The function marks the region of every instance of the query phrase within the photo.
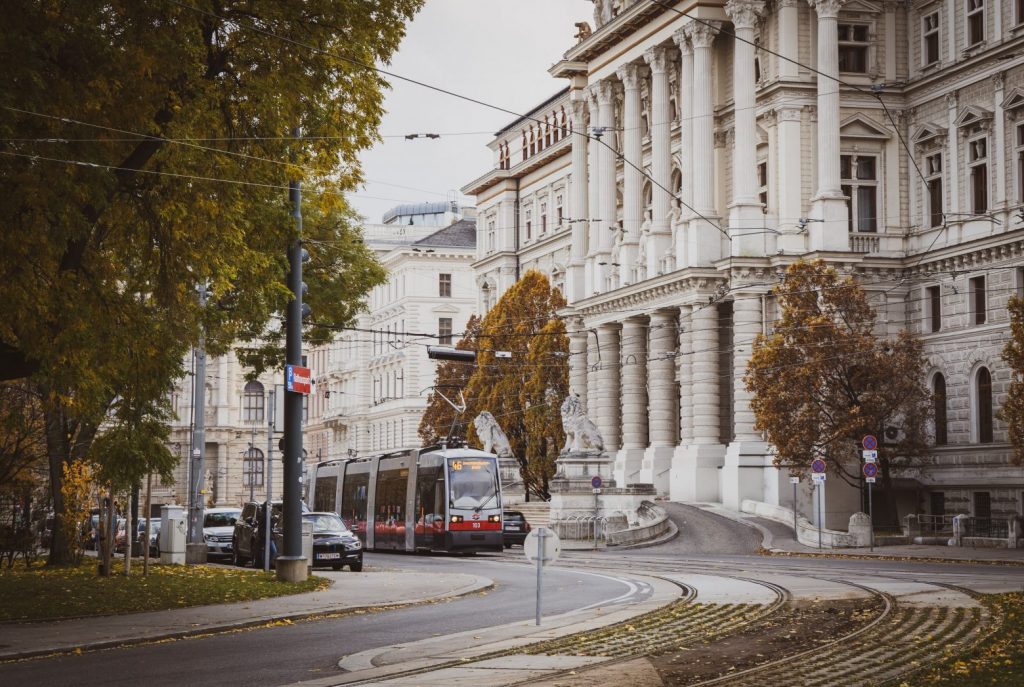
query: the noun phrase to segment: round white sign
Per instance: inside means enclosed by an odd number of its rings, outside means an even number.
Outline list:
[[[523,545],[527,561],[536,562],[538,555],[538,550],[543,540],[543,548],[540,555],[541,565],[545,566],[554,562],[558,559],[561,549],[559,536],[553,530],[546,528],[536,528],[527,535]],[[540,532],[545,533],[542,540]]]

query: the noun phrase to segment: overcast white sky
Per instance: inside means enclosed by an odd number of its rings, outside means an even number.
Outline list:
[[[429,0],[407,29],[407,35],[388,70],[392,72],[518,112],[525,112],[568,84],[565,80],[552,78],[546,71],[574,43],[575,21],[593,22],[593,4],[588,0]],[[349,197],[352,205],[371,222],[379,222],[384,212],[399,203],[445,200],[450,191],[455,191],[491,168],[491,155],[486,146],[492,134],[515,117],[409,83],[394,79],[385,102],[386,113],[380,129],[385,141],[361,155],[367,183],[362,191]],[[404,140],[407,133],[441,133],[441,139]],[[472,135],[443,135],[465,132],[486,132]]]

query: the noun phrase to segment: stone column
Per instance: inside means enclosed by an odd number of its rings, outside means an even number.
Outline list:
[[[713,61],[712,46],[720,21],[698,24],[688,24],[687,29],[693,49],[693,139],[692,143],[693,161],[693,206],[705,219],[695,218],[690,222],[688,254],[690,266],[706,266],[721,258],[721,235],[715,224],[717,217],[714,194],[715,174],[714,125],[712,81],[713,77]]]
[[[623,204],[623,221],[625,233],[623,243],[619,255],[619,283],[615,286],[624,286],[635,281],[634,273],[639,243],[643,211],[642,185],[643,177],[641,114],[641,100],[640,85],[647,68],[637,63],[629,63],[620,67],[616,72],[624,87],[623,140],[624,169]]]
[[[690,208],[693,204],[693,155],[692,151],[693,137],[693,99],[691,93],[693,86],[693,53],[691,44],[686,29],[679,29],[673,35],[673,39],[680,51],[681,56],[677,102],[680,113],[680,148],[682,180],[682,217],[687,221],[693,216]],[[677,234],[675,249],[677,270],[691,265],[688,250],[688,227],[685,223]]]
[[[778,53],[786,59],[778,58],[778,72],[781,79],[794,79],[798,77],[799,43],[799,11],[797,6],[798,0],[780,0],[778,4]]]
[[[679,328],[679,351],[677,373],[680,384],[679,406],[680,444],[685,445],[693,441],[692,357],[693,353],[691,315],[693,306],[685,305],[680,307],[678,324]]]
[[[781,223],[777,246],[787,253],[801,253],[806,250],[805,236],[796,223],[798,218],[802,216],[802,179],[801,156],[783,153],[777,155],[779,180],[786,181],[775,185],[778,190],[778,215]],[[781,106],[776,111],[778,151],[792,151],[801,149],[802,109],[798,106]]]
[[[817,151],[817,191],[812,201],[811,219],[821,220],[809,224],[810,250],[849,250],[847,205],[840,185],[840,137],[839,133],[840,99],[838,76],[838,40],[837,25],[838,13],[845,0],[807,0],[817,13]]]
[[[764,223],[763,210],[759,201],[756,173],[756,138],[755,95],[756,85],[754,69],[754,27],[765,6],[761,0],[729,0],[724,9],[733,23],[735,33],[733,63],[734,135],[732,180],[733,192],[730,208],[729,227],[733,255],[764,255],[765,234],[753,233]]]
[[[571,189],[569,218],[575,220],[571,225],[571,249],[567,285],[568,301],[572,303],[586,298],[585,275],[587,232],[586,224],[578,220],[588,217],[588,190],[586,122],[586,103],[580,90],[572,94],[571,106],[572,126]]]
[[[632,317],[623,321],[621,335],[621,365],[622,447],[617,454],[614,474],[618,484],[625,485],[644,480],[638,479],[645,449],[648,443],[647,352],[647,322],[639,317]]]
[[[588,389],[587,378],[588,367],[587,346],[588,333],[581,318],[572,318],[567,322],[569,333],[569,393],[578,395],[585,412],[587,408],[587,393]]]
[[[598,388],[597,399],[597,424],[603,438],[606,451],[614,456],[620,446],[620,405],[621,401],[620,384],[620,326],[616,323],[609,323],[598,326],[598,334],[601,360],[596,382]]]
[[[656,46],[645,52],[644,57],[651,70],[651,122],[652,210],[651,233],[647,246],[647,276],[651,278],[659,274],[661,261],[671,242],[671,228],[669,224],[669,213],[671,209],[671,151],[670,147],[671,109],[668,71],[671,54],[665,46]]]
[[[753,343],[758,334],[762,332],[761,294],[749,291],[737,293],[733,301],[733,405],[734,439],[727,448],[722,474],[722,492],[723,504],[738,511],[743,499],[764,500],[766,469],[767,447],[758,431],[754,430],[755,417],[750,405],[752,396],[746,389],[744,378],[752,353]]]
[[[676,442],[676,429],[679,411],[676,384],[676,351],[678,330],[675,313],[667,311],[656,311],[650,316],[648,371],[650,444],[645,453],[641,471],[641,482],[654,484],[659,494],[668,494],[670,490],[670,469]]]
[[[598,347],[598,334],[596,330],[591,329],[587,331],[586,346],[587,374],[586,395],[583,401],[583,406],[591,420],[598,423],[599,405],[599,374],[601,357]]]
[[[611,253],[615,237],[617,206],[616,153],[615,114],[614,109],[617,87],[617,82],[605,78],[598,86],[598,100],[600,116],[600,126],[605,128],[599,144],[599,194],[600,222],[596,222],[598,235],[597,263],[595,271],[596,291],[603,293],[610,289],[608,279],[611,273]]]
[[[675,451],[672,461],[672,499],[688,501],[719,501],[721,493],[719,471],[724,462],[725,446],[719,443],[719,340],[717,308],[704,300],[702,304],[694,305],[689,320],[693,348],[690,381],[692,405],[692,440]]]
[[[591,135],[587,142],[588,165],[588,214],[580,219],[588,219],[596,218],[600,211],[599,202],[600,198],[599,153],[601,147],[596,138]],[[584,225],[588,236],[585,269],[585,298],[598,293],[596,273],[600,223],[587,221]],[[598,85],[594,84],[587,91],[587,100],[589,115],[590,133],[600,125],[600,110],[597,97]]]

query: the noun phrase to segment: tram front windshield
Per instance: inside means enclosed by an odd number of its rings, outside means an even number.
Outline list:
[[[449,458],[449,464],[450,506],[454,508],[479,510],[485,508],[499,508],[500,504],[498,499],[499,485],[496,465],[493,460],[474,458]]]

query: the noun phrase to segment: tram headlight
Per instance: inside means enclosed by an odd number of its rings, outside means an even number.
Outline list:
[[[500,522],[500,515],[496,514],[493,514],[488,517],[489,522]]]
[[[460,523],[464,520],[463,516],[459,515],[452,515],[450,519],[451,523]]]

